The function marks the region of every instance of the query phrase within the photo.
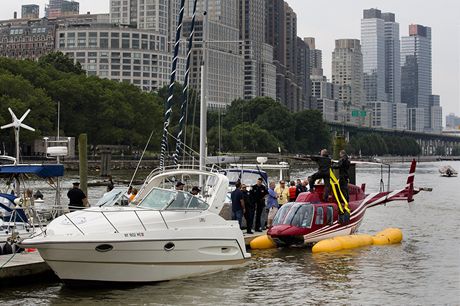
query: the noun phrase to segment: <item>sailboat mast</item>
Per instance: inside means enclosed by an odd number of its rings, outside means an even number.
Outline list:
[[[194,35],[195,22],[196,12],[197,0],[194,0],[193,4],[193,8],[190,33],[189,35],[186,59],[186,68],[184,80],[184,85],[182,93],[181,116],[179,120],[179,124],[176,143],[176,150],[174,156],[174,165],[177,165],[179,160],[179,156],[181,152],[182,140],[182,136],[183,132],[187,106],[188,104],[188,95],[189,79],[190,69],[191,57]]]
[[[181,0],[180,4],[180,8],[177,28],[176,29],[176,33],[171,71],[169,89],[168,91],[169,95],[165,107],[165,111],[163,131],[163,135],[161,144],[160,167],[164,169],[165,165],[165,158],[166,152],[168,145],[168,130],[170,122],[170,118],[172,110],[173,102],[174,86],[176,79],[177,65],[179,53],[180,38],[181,34],[183,18],[184,12],[185,0]]]
[[[209,0],[204,0],[203,25],[202,59],[201,68],[201,96],[200,119],[200,170],[205,170],[206,166],[207,146],[207,87],[208,62],[207,55],[207,47],[206,45],[209,39],[208,22],[208,14]]]

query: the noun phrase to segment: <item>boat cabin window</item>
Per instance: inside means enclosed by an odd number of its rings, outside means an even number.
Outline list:
[[[149,208],[159,210],[204,210],[208,209],[209,205],[200,198],[193,195],[187,192],[173,190],[169,190],[154,188],[142,201],[139,205],[139,207]]]
[[[323,223],[324,216],[323,207],[320,206],[316,208],[316,213],[315,224],[318,225],[322,225]]]
[[[327,223],[328,225],[332,225],[334,220],[333,219],[333,208],[332,206],[328,206],[327,209]]]
[[[277,213],[273,222],[273,225],[283,224],[296,226],[297,227],[309,228],[311,225],[313,217],[313,207],[311,204],[297,203],[288,203],[283,205],[278,213]]]

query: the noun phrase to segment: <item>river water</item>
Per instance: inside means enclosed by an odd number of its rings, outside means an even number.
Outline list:
[[[56,280],[38,284],[0,288],[0,301],[2,305],[70,304],[101,305],[111,304],[146,305],[325,305],[460,305],[460,223],[459,219],[460,199],[460,178],[441,178],[437,169],[446,162],[418,163],[414,184],[419,187],[432,187],[434,192],[424,192],[415,196],[415,201],[409,204],[405,202],[395,202],[369,209],[360,228],[360,232],[371,234],[388,227],[397,227],[402,229],[404,236],[402,244],[387,246],[375,246],[334,253],[312,254],[310,249],[299,248],[252,251],[252,258],[246,267],[205,276],[147,285],[113,289],[73,288],[64,285]],[[367,183],[367,192],[378,191],[380,179],[380,167],[360,166],[357,170],[357,183]],[[409,163],[391,165],[391,188],[397,188],[405,185]],[[291,177],[305,177],[312,169],[298,169],[291,172]],[[455,169],[460,170],[460,162],[449,162]],[[103,188],[91,188],[89,192],[102,193]]]

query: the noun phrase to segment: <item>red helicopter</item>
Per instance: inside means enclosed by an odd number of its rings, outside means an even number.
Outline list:
[[[299,194],[295,202],[287,203],[281,207],[274,218],[272,227],[268,230],[268,234],[278,246],[284,246],[300,244],[309,244],[332,237],[352,234],[356,232],[362,221],[367,208],[387,203],[393,201],[404,201],[413,202],[413,196],[423,190],[432,191],[428,188],[414,188],[414,177],[416,165],[416,161],[414,159],[411,164],[409,175],[407,179],[407,183],[404,189],[367,194],[365,194],[365,183],[361,187],[351,184],[348,185],[349,193],[349,201],[348,206],[350,213],[348,222],[340,222],[339,214],[340,208],[334,196],[330,196],[327,202],[322,201],[324,189],[324,185],[315,185],[315,192],[306,192]]]

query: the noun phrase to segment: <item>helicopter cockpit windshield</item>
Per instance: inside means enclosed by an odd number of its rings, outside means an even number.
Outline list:
[[[298,203],[285,203],[280,209],[276,215],[273,221],[273,225],[289,225],[306,228],[310,228],[312,223],[314,210],[312,204]]]

